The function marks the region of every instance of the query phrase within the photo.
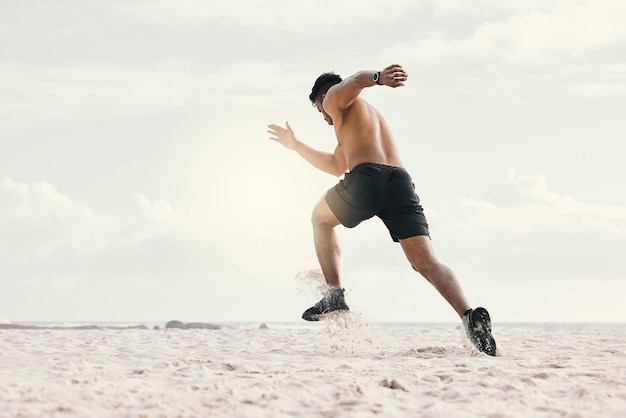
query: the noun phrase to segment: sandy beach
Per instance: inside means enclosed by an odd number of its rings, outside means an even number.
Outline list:
[[[270,328],[167,329],[0,329],[0,417],[387,417],[626,417],[626,325],[603,326],[503,325],[493,324],[500,353],[494,359],[474,351],[466,342],[460,328],[453,325],[391,327],[367,323],[354,315],[302,328]]]

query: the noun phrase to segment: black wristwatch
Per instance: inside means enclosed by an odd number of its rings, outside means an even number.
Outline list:
[[[381,73],[380,71],[373,73],[373,80],[376,84],[381,85],[383,84],[380,81],[380,77]]]

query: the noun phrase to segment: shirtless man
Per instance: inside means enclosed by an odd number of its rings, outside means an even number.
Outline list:
[[[403,166],[391,131],[381,114],[359,95],[364,88],[382,85],[394,88],[404,86],[409,74],[399,65],[391,65],[381,71],[361,71],[345,79],[333,73],[325,73],[317,78],[309,98],[328,124],[333,125],[338,143],[333,153],[319,151],[298,140],[288,122],[285,127],[273,124],[267,126],[271,139],[296,152],[316,168],[337,176],[345,175],[343,180],[325,193],[316,205],[312,214],[315,250],[329,290],[319,302],[304,312],[303,319],[317,322],[324,314],[334,311],[348,310],[340,280],[339,266],[340,252],[334,228],[340,224],[350,228],[376,215],[384,222],[393,240],[399,242],[412,267],[434,286],[462,319],[469,339],[480,351],[495,356],[496,345],[491,333],[491,322],[488,312],[483,308],[472,309],[453,271],[437,260],[432,249],[427,222],[410,176]]]

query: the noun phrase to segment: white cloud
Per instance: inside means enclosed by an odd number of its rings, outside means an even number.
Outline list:
[[[550,191],[543,176],[526,176],[510,171],[505,181],[493,190],[486,199],[461,198],[455,207],[445,210],[435,226],[447,253],[476,274],[504,281],[555,281],[571,279],[590,280],[618,279],[623,276],[620,265],[623,251],[626,246],[626,207],[602,205],[584,201]]]
[[[544,175],[529,176],[516,174],[514,170],[510,170],[506,178],[490,195],[491,202],[468,199],[460,199],[458,208],[472,216],[476,215],[475,232],[480,229],[501,230],[516,234],[526,234],[533,231],[550,230],[568,232],[607,232],[626,237],[626,208],[581,202],[569,196],[562,195],[549,191]]]
[[[262,30],[266,33],[286,32],[301,33],[303,28],[310,28],[310,32],[317,32],[324,29],[345,27],[347,25],[364,24],[396,19],[399,9],[405,12],[425,7],[421,3],[408,0],[400,0],[391,5],[383,0],[372,0],[337,2],[330,0],[297,3],[287,0],[277,0],[262,2],[246,0],[238,0],[226,2],[217,7],[212,3],[199,0],[160,0],[158,1],[138,1],[120,4],[116,8],[119,13],[139,21],[162,25],[192,25],[223,24],[228,25],[235,29],[243,27],[250,31]]]
[[[254,100],[262,106],[272,97],[280,94],[302,80],[304,72],[296,70],[298,63],[280,64],[244,61],[238,61],[220,66],[200,66],[188,60],[170,59],[145,67],[124,67],[108,65],[82,64],[44,68],[0,61],[0,114],[2,120],[0,126],[29,126],[35,122],[57,120],[95,120],[153,114],[184,108],[201,109],[207,113],[219,110],[234,103],[250,105]],[[281,65],[281,72],[275,71],[276,65]]]
[[[138,193],[134,197],[134,209],[132,213],[133,223],[139,225],[150,227],[159,227],[157,233],[164,229],[176,228],[181,226],[184,222],[183,216],[174,209],[170,203],[162,200],[156,201],[152,201],[145,195]]]
[[[2,80],[0,87],[3,97],[0,107],[0,112],[6,116],[7,123],[16,123],[16,118],[26,125],[33,120],[73,119],[78,116],[88,119],[95,119],[152,113],[190,103],[196,100],[197,90],[206,91],[217,82],[210,83],[210,74],[186,74],[170,69],[154,69],[123,68],[104,65],[83,65],[46,68],[42,69],[19,64],[4,63],[0,68],[0,76]]]
[[[68,196],[61,193],[51,184],[44,182],[37,182],[29,184],[21,183],[8,179],[0,181],[0,229],[4,238],[0,243],[1,252],[4,262],[22,261],[27,263],[33,258],[50,256],[54,251],[71,243],[75,250],[82,253],[96,250],[104,244],[103,240],[105,232],[116,227],[117,223],[113,218],[95,212],[84,203],[72,201]]]
[[[505,54],[514,61],[535,58],[551,52],[562,51],[573,54],[579,54],[593,47],[626,42],[626,27],[622,24],[626,18],[626,4],[616,0],[594,1],[570,4],[568,8],[560,8],[551,12],[539,12],[535,11],[519,16],[515,16],[499,21],[487,23],[479,27],[469,40],[468,45],[481,50],[494,51],[505,49]]]
[[[495,95],[504,100],[514,100],[523,96],[527,102],[533,96],[560,101],[580,98],[622,95],[626,87],[624,52],[626,45],[626,26],[622,24],[626,17],[626,3],[608,0],[604,1],[559,1],[523,8],[509,7],[496,8],[503,12],[493,17],[466,20],[464,29],[460,30],[448,24],[429,32],[417,31],[415,40],[409,39],[396,44],[383,54],[386,60],[395,60],[399,57],[407,57],[404,65],[416,68],[420,77],[430,81],[420,89],[453,90],[455,95],[470,93],[474,96]],[[457,13],[475,13],[460,6]],[[451,7],[458,2],[449,2]]]
[[[96,211],[84,203],[74,201],[67,195],[61,193],[52,185],[46,182],[22,183],[6,179],[0,182],[0,228],[3,238],[1,243],[0,264],[5,270],[3,277],[8,277],[6,269],[15,272],[28,272],[29,277],[36,280],[43,278],[59,278],[66,274],[73,276],[83,274],[86,281],[90,281],[92,275],[107,276],[112,280],[124,275],[124,268],[132,270],[138,267],[129,254],[141,254],[145,249],[160,245],[170,247],[184,237],[193,241],[195,235],[189,233],[189,226],[184,224],[182,215],[176,212],[169,203],[161,201],[151,201],[143,195],[137,195],[127,216],[116,216]],[[127,264],[118,264],[116,260],[121,251],[127,253]],[[153,264],[164,265],[169,261],[156,259]],[[174,264],[182,261],[174,256],[170,261]],[[151,266],[145,265],[146,271],[152,271]],[[10,279],[20,280],[18,276]],[[200,235],[206,231],[197,231]]]
[[[459,55],[481,57],[496,54],[514,62],[543,57],[548,54],[560,51],[570,54],[578,55],[593,47],[623,44],[626,40],[626,28],[622,23],[626,17],[626,4],[613,0],[566,3],[568,7],[557,7],[551,10],[540,11],[534,8],[488,21],[479,22],[471,35],[459,37],[452,32],[438,32],[416,42],[415,49],[420,55],[439,57],[447,55]]]
[[[434,17],[439,17],[460,16],[493,19],[491,18],[507,15],[524,13],[530,10],[537,10],[552,9],[554,1],[544,0],[529,0],[522,2],[511,0],[478,0],[474,1],[454,0],[428,0],[424,2],[432,9]]]

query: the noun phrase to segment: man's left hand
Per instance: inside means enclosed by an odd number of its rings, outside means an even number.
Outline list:
[[[402,66],[397,64],[392,64],[383,70],[380,75],[380,83],[393,88],[401,86],[404,86],[405,81],[408,79],[408,73],[404,70]]]

